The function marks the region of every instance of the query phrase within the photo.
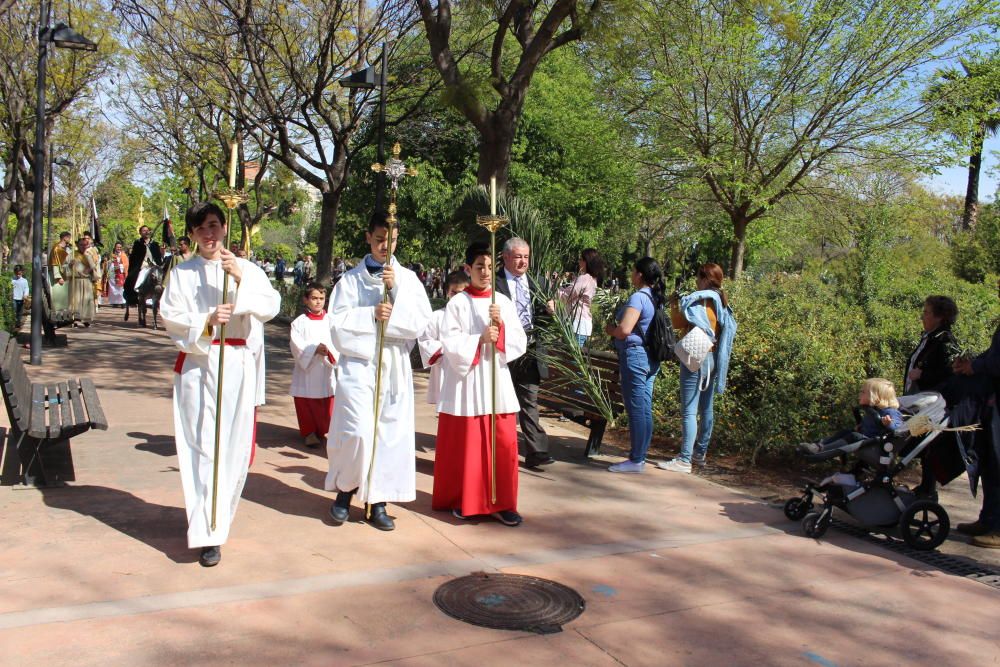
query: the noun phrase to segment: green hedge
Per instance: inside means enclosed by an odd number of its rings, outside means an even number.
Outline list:
[[[15,315],[12,294],[12,275],[6,274],[0,274],[0,330],[7,331],[13,333],[15,328]]]
[[[828,266],[810,268],[799,274],[774,274],[727,283],[727,290],[739,324],[725,394],[717,397],[712,448],[755,458],[762,453],[783,454],[792,451],[795,443],[820,437],[850,425],[859,385],[866,377],[881,376],[893,380],[899,391],[905,365],[921,334],[920,314],[925,296],[942,293],[955,299],[961,311],[954,330],[962,348],[972,354],[986,349],[1000,313],[995,275],[978,285],[954,277],[949,270],[946,249],[937,250],[928,257],[902,247],[889,261],[893,268],[875,293],[864,299],[854,293],[848,274],[839,275]],[[679,378],[677,365],[663,365],[654,388],[654,421],[658,434],[681,439],[681,417],[678,404]]]

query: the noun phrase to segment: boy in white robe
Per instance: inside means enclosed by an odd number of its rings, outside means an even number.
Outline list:
[[[331,336],[330,318],[325,309],[326,289],[322,284],[313,282],[306,286],[303,295],[303,301],[306,311],[292,322],[290,332],[290,348],[295,364],[292,377],[290,393],[294,401],[300,433],[307,447],[314,448],[326,440],[332,416],[336,383],[336,358]]]
[[[508,526],[519,526],[523,520],[517,509],[518,461],[516,416],[520,408],[507,364],[527,352],[527,338],[513,302],[501,293],[495,295],[496,303],[491,305],[492,258],[488,246],[472,245],[466,253],[466,268],[472,282],[464,292],[449,301],[441,327],[440,338],[446,363],[443,368],[444,377],[437,405],[439,414],[432,503],[433,510],[451,511],[456,518],[464,519],[478,515],[490,515]],[[496,441],[492,435],[494,353],[496,357]]]
[[[362,262],[342,276],[333,290],[330,309],[333,342],[338,352],[337,395],[327,443],[329,469],[325,482],[326,490],[339,492],[328,514],[335,526],[347,520],[353,495],[357,492],[361,501],[369,506],[368,523],[381,530],[393,530],[395,526],[385,509],[385,502],[408,502],[415,499],[415,434],[412,375],[409,353],[430,319],[431,309],[426,293],[416,274],[390,258],[395,246],[395,232],[391,251],[385,219],[373,218],[365,235],[371,251]],[[374,419],[379,322],[385,323],[377,438]],[[382,303],[383,294],[388,289],[389,301]]]
[[[187,212],[187,231],[198,243],[199,255],[176,267],[161,300],[160,313],[170,337],[180,350],[175,367],[173,402],[176,446],[188,520],[188,546],[201,549],[200,563],[206,567],[216,565],[221,559],[221,545],[225,544],[246,477],[251,451],[254,407],[257,396],[257,370],[254,357],[246,342],[251,333],[251,318],[264,322],[274,317],[280,309],[280,297],[261,270],[223,247],[226,233],[225,213],[215,204],[200,201]],[[216,417],[221,425],[216,527],[211,526]],[[221,325],[225,325],[224,385],[221,414],[216,416],[216,407]],[[227,304],[220,303],[225,273],[229,274]]]
[[[443,375],[443,352],[440,340],[440,326],[446,312],[446,307],[433,312],[430,322],[422,335],[417,339],[422,362],[425,368],[431,368],[427,391],[427,403],[432,404],[437,404]],[[469,276],[463,271],[456,271],[449,274],[446,281],[446,298],[449,300],[456,295],[461,293],[469,285]]]

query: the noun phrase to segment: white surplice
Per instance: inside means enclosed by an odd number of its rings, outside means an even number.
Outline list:
[[[415,499],[415,434],[412,371],[408,354],[426,327],[432,311],[425,291],[416,274],[392,259],[396,285],[389,294],[394,308],[386,324],[381,377],[381,394],[378,437],[370,490],[367,483],[374,435],[374,403],[378,346],[374,307],[382,302],[383,279],[370,274],[363,261],[342,276],[333,290],[330,307],[333,342],[339,354],[337,391],[327,444],[329,469],[325,482],[326,491],[358,491],[358,500],[367,503],[411,501]]]
[[[254,358],[256,370],[256,385],[255,406],[265,405],[266,399],[266,365],[264,331],[263,322],[255,318],[251,318],[250,323],[251,327],[250,334],[247,339],[247,347],[249,347]]]
[[[176,447],[188,518],[188,543],[191,548],[220,545],[227,540],[230,527],[245,481],[250,458],[255,403],[257,398],[258,372],[254,356],[248,344],[225,346],[221,423],[218,494],[216,530],[211,530],[212,491],[216,417],[216,403],[220,346],[211,344],[219,335],[218,327],[207,327],[208,318],[220,303],[224,273],[220,261],[212,262],[196,256],[175,268],[160,302],[160,315],[171,338],[184,355],[179,374],[175,374],[173,399]],[[230,277],[228,302],[235,304],[233,316],[225,329],[227,341],[251,339],[251,320],[268,321],[280,310],[280,296],[260,269],[246,260],[237,259],[243,275],[239,285]]]
[[[440,337],[440,326],[447,310],[443,308],[433,312],[424,333],[418,338],[418,345],[423,366],[430,369],[426,399],[428,404],[436,404],[438,401],[443,374],[442,368],[445,362]]]
[[[455,296],[448,302],[439,335],[446,363],[443,369],[443,379],[437,403],[439,412],[457,416],[470,417],[492,414],[492,364],[493,346],[482,344],[480,338],[489,321],[490,299],[488,295],[476,297],[466,291]],[[501,293],[496,293],[496,302],[499,306],[503,325],[503,351],[497,350],[496,414],[518,413],[520,408],[507,363],[525,354],[527,347],[527,338],[512,301]]]
[[[290,348],[295,364],[292,375],[290,395],[294,397],[307,398],[325,398],[336,395],[336,364],[325,355],[316,355],[316,349],[321,344],[325,345],[336,361],[338,355],[332,341],[329,314],[324,314],[323,319],[311,319],[306,314],[302,314],[292,322],[290,330]]]

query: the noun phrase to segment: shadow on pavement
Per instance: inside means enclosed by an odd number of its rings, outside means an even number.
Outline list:
[[[242,496],[243,500],[252,502],[285,514],[322,520],[331,501],[328,497],[288,485],[273,477],[257,472],[249,472]],[[294,469],[278,469],[283,472]]]
[[[176,563],[190,563],[197,561],[197,553],[187,548],[186,534],[187,528],[187,518],[183,508],[151,503],[128,492],[113,488],[98,486],[81,485],[41,490],[45,503],[48,507],[72,511],[84,516],[89,516],[114,529],[159,551]]]
[[[135,450],[150,452],[161,456],[168,457],[176,455],[176,449],[174,437],[171,435],[157,435],[141,432],[128,432],[126,436],[145,441],[135,445]]]

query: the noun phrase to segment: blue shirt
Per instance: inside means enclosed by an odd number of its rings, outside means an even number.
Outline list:
[[[863,417],[858,431],[867,437],[875,437],[884,433],[902,428],[903,424],[903,417],[899,410],[894,408],[879,408],[872,412],[867,412]],[[880,419],[885,416],[891,417],[891,422],[889,426],[885,426]]]
[[[626,308],[632,308],[640,312],[640,316],[631,333],[623,340],[614,339],[615,348],[620,352],[627,348],[644,344],[644,335],[648,330],[655,312],[651,288],[644,287],[632,294],[624,306],[620,307],[616,315],[616,321],[620,323]]]

